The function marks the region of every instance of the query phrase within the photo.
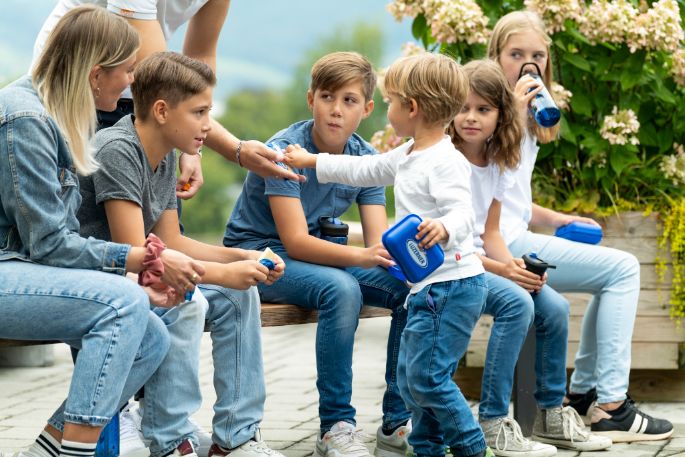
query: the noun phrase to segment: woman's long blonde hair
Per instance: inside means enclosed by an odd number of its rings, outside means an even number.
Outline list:
[[[78,173],[88,175],[97,169],[97,163],[89,146],[89,142],[96,129],[96,112],[95,101],[89,79],[91,71],[97,64],[106,71],[110,70],[131,58],[139,48],[139,38],[137,32],[122,18],[108,12],[104,8],[89,5],[75,8],[62,17],[51,33],[32,73],[33,84],[47,111],[57,124],[68,143],[73,163]]]
[[[547,46],[547,60],[545,70],[542,76],[544,83],[551,93],[551,83],[553,82],[552,61],[550,50],[552,40],[546,32],[542,19],[535,13],[528,11],[514,11],[500,18],[496,24],[488,44],[487,54],[489,58],[499,63],[499,58],[502,51],[511,36],[515,34],[532,30],[538,33]],[[541,143],[548,143],[554,140],[558,137],[560,128],[558,124],[550,128],[543,128],[529,118],[529,123],[528,127]]]

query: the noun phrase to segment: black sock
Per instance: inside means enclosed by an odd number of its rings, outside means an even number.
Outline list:
[[[385,424],[382,427],[382,433],[387,436],[388,436],[392,435],[395,431],[401,427],[406,425],[409,421],[407,420],[394,427],[390,428],[386,428]]]

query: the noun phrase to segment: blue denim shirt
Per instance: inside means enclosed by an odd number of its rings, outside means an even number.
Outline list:
[[[76,213],[81,201],[77,178],[66,142],[55,121],[48,115],[32,85],[31,79],[27,76],[0,90],[0,261],[13,259],[30,261],[48,266],[97,270],[121,274],[125,274],[125,265],[130,246],[81,237]]]
[[[315,169],[295,169],[296,172],[305,176],[307,180],[303,183],[275,178],[262,178],[254,173],[249,172],[240,195],[227,224],[223,241],[225,246],[238,246],[243,248],[261,250],[268,246],[277,246],[282,245],[275,226],[268,199],[270,195],[291,197],[300,199],[307,222],[309,234],[316,237],[321,236],[318,221],[319,216],[328,216],[339,217],[355,202],[359,205],[385,205],[385,191],[383,187],[359,187],[333,183],[322,184],[318,182]],[[311,132],[314,120],[298,122],[275,134],[269,141],[274,142],[284,149],[291,144],[299,144],[313,154],[319,152],[313,142]],[[343,154],[358,156],[377,153],[373,147],[354,133],[348,140]]]

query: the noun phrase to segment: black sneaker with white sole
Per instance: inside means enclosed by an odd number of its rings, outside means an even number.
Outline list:
[[[598,407],[594,408],[592,412],[591,430],[593,433],[610,437],[614,443],[623,442],[650,441],[663,440],[669,438],[673,432],[673,425],[667,420],[654,418],[640,411],[629,396],[620,407],[612,411],[605,411]]]

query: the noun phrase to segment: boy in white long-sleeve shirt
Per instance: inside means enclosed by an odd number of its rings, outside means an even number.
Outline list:
[[[409,142],[383,155],[355,157],[322,153],[311,154],[295,146],[288,147],[286,161],[296,168],[315,168],[320,183],[333,181],[356,186],[394,185],[396,212],[398,219],[413,212],[423,219],[416,236],[424,249],[440,243],[445,252],[445,262],[436,271],[414,286],[408,299],[408,318],[401,342],[398,369],[398,381],[402,397],[412,413],[413,429],[409,438],[414,455],[442,456],[447,445],[455,456],[485,456],[491,454],[463,396],[451,378],[458,361],[465,353],[472,331],[483,309],[487,291],[481,261],[472,254],[474,216],[471,197],[469,163],[445,134],[445,128],[459,111],[468,91],[467,79],[457,63],[445,56],[426,53],[397,60],[389,69],[384,79],[384,93],[388,105],[388,118],[398,136],[413,138]]]

